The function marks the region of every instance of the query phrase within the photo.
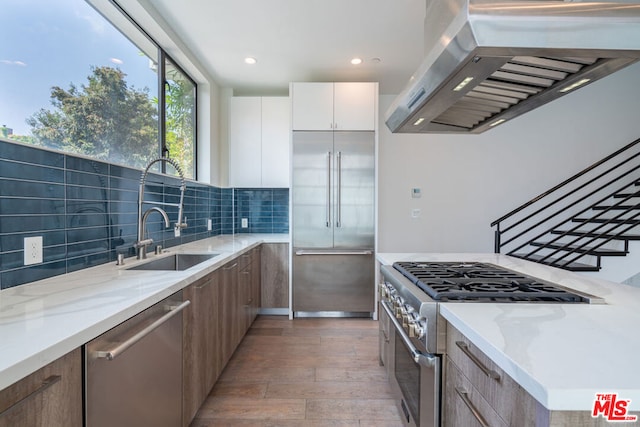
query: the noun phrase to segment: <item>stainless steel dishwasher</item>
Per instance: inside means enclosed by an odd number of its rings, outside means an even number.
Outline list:
[[[182,300],[182,292],[178,292],[110,330],[87,344],[85,348],[85,418],[87,427],[114,426],[126,427],[133,426],[175,427],[181,425],[182,411],[182,311],[190,302]]]

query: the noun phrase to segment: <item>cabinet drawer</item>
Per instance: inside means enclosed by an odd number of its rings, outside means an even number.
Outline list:
[[[445,427],[454,427],[458,426],[475,427],[484,427],[488,426],[495,427],[508,427],[508,424],[504,421],[484,398],[481,394],[459,370],[448,356],[446,359],[446,371],[444,409],[444,417],[443,422]]]
[[[522,425],[523,421],[535,415],[536,401],[521,387],[461,333],[449,324],[447,331],[447,352],[449,357],[486,400],[509,425]]]
[[[237,257],[238,267],[240,271],[241,271],[245,269],[252,263],[254,251],[256,251],[256,249],[252,249]]]
[[[45,427],[56,427],[60,426],[81,427],[83,423],[82,416],[82,365],[81,350],[78,348],[63,356],[8,387],[0,391],[0,427],[32,426]]]

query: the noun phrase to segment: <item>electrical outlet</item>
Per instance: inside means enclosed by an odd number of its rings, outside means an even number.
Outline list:
[[[421,210],[419,209],[412,209],[411,213],[411,217],[414,218],[419,218],[421,214]]]
[[[242,218],[241,221],[241,228],[248,228],[248,218]]]
[[[174,230],[174,237],[180,237],[181,233],[180,231],[180,227],[175,227]]]
[[[36,236],[34,237],[30,237],[24,238],[24,265],[29,265],[41,263],[43,262],[43,240],[42,236]]]
[[[211,231],[212,229],[212,219],[207,219],[207,231]]]

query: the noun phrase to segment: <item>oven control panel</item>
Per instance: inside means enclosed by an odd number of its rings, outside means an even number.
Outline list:
[[[419,314],[398,292],[390,282],[383,282],[379,287],[380,299],[390,307],[395,316],[400,322],[404,330],[410,337],[418,340],[424,342],[426,334],[426,319]]]

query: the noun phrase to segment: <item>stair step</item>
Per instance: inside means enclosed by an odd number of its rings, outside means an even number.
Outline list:
[[[582,263],[573,262],[564,267],[563,264],[566,263],[566,260],[559,260],[552,258],[548,258],[543,261],[541,261],[544,256],[539,255],[515,254],[511,253],[509,255],[519,258],[536,262],[547,265],[553,266],[567,270],[572,271],[598,271],[601,269],[598,267],[593,265]]]
[[[632,225],[640,225],[640,219],[629,220],[619,219],[595,218],[573,218],[571,222],[590,223],[597,223],[602,224],[600,223],[617,224],[623,224],[631,226]]]
[[[544,247],[552,249],[560,249],[565,251],[583,254],[587,254],[597,256],[626,256],[628,253],[628,251],[611,249],[599,247],[599,248],[586,247],[582,247],[574,245],[565,245],[560,243],[536,242],[530,242],[530,245],[537,247]]]
[[[612,234],[602,234],[585,231],[573,231],[567,232],[563,230],[552,230],[551,233],[556,235],[563,234],[569,236],[579,236],[583,237],[588,238],[598,237],[603,239],[620,240],[631,240],[636,241],[640,240],[640,235],[634,234],[627,234],[619,236],[616,236]]]
[[[640,206],[636,205],[623,205],[613,206],[605,205],[602,205],[598,206],[593,206],[592,209],[595,210],[626,210],[636,210],[640,209]]]
[[[636,192],[630,193],[618,193],[613,195],[614,198],[619,198],[636,197],[640,197],[640,191]]]

